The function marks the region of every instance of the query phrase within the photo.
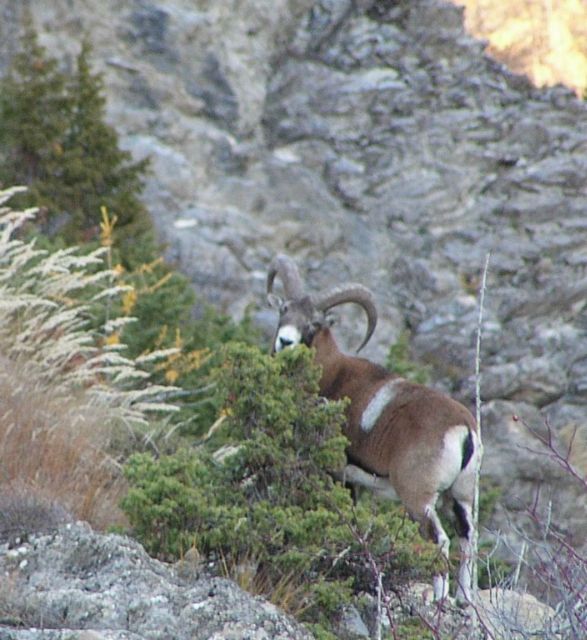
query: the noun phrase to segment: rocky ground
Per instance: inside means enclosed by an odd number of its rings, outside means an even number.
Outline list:
[[[59,533],[33,538],[30,543],[8,549],[6,544],[0,551],[0,640],[131,640],[172,638],[179,640],[241,639],[262,640],[310,640],[312,636],[297,623],[268,602],[245,593],[229,580],[198,576],[200,566],[186,561],[182,565],[170,567],[150,558],[137,542],[120,536],[100,536],[81,524],[64,526]]]
[[[87,32],[95,47],[95,67],[105,73],[109,121],[120,131],[122,144],[138,158],[150,155],[153,165],[144,194],[171,259],[191,278],[199,295],[237,318],[248,308],[268,334],[275,317],[264,307],[264,282],[268,261],[279,250],[297,258],[310,289],[352,279],[370,285],[377,297],[382,319],[366,355],[383,363],[390,344],[406,329],[411,332],[414,356],[431,365],[433,383],[473,405],[478,288],[486,254],[491,252],[483,329],[482,362],[483,427],[486,452],[484,482],[498,486],[502,495],[482,535],[487,543],[500,541],[500,554],[514,559],[526,536],[538,533],[524,516],[541,486],[540,504],[578,548],[587,549],[586,491],[542,455],[526,423],[545,433],[547,420],[557,438],[579,426],[576,451],[585,432],[587,395],[587,180],[587,106],[563,86],[541,91],[484,55],[483,45],[464,34],[460,10],[440,0],[277,0],[205,3],[188,0],[40,0],[30,5],[44,44],[68,66],[79,49],[80,35]],[[0,69],[14,52],[22,5],[20,0],[0,2]],[[349,311],[341,322],[341,339],[350,349],[362,336],[361,318]]]
[[[16,545],[0,544],[0,640],[191,640],[311,640],[312,636],[304,627],[263,599],[247,594],[231,581],[206,575],[205,567],[190,555],[176,565],[166,565],[149,557],[138,543],[124,536],[98,534],[82,523],[70,523],[43,535],[32,536],[25,542]],[[430,628],[453,640],[482,640],[489,637],[518,638],[514,631],[521,629],[530,634],[538,630],[546,639],[558,623],[555,612],[530,597],[495,591],[482,593],[478,606],[465,610],[446,602],[442,610],[424,598],[431,586],[417,585],[392,605],[394,626],[425,621]],[[341,616],[337,636],[342,640],[375,637],[376,602],[366,599],[360,612],[354,607]],[[390,629],[388,621],[384,620],[384,628]]]

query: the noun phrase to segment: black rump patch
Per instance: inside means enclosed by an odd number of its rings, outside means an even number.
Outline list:
[[[473,455],[474,451],[474,443],[472,433],[470,430],[466,439],[463,444],[462,459],[461,470],[465,469],[470,460]]]
[[[461,504],[456,500],[454,500],[453,505],[453,510],[456,517],[456,529],[457,533],[460,538],[469,538],[470,528],[470,524],[467,517],[465,510]]]

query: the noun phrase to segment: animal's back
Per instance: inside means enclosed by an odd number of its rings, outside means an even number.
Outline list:
[[[439,391],[396,377],[389,377],[379,380],[368,397],[350,405],[347,410],[348,420],[346,432],[351,442],[347,451],[354,462],[368,471],[386,477],[390,467],[403,469],[412,464],[422,465],[433,464],[445,446],[445,433],[453,427],[465,427],[461,430],[463,441],[466,436],[466,430],[476,431],[475,419],[467,408]],[[405,455],[406,451],[410,452],[409,461]]]

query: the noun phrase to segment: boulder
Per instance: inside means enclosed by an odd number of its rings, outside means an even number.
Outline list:
[[[64,640],[71,637],[80,640],[150,640],[174,638],[178,640],[242,639],[267,640],[311,640],[311,634],[291,618],[263,599],[249,595],[229,580],[201,575],[195,562],[193,571],[186,571],[185,565],[167,565],[149,557],[138,543],[124,536],[98,534],[82,522],[62,526],[52,534],[32,536],[27,542],[15,547],[0,546],[0,639],[5,640]]]

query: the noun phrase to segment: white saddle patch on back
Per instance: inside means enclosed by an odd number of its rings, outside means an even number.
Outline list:
[[[397,387],[406,381],[402,378],[397,378],[386,382],[375,392],[364,411],[361,417],[361,429],[365,432],[370,432],[373,428],[386,408],[395,398],[397,394]]]

